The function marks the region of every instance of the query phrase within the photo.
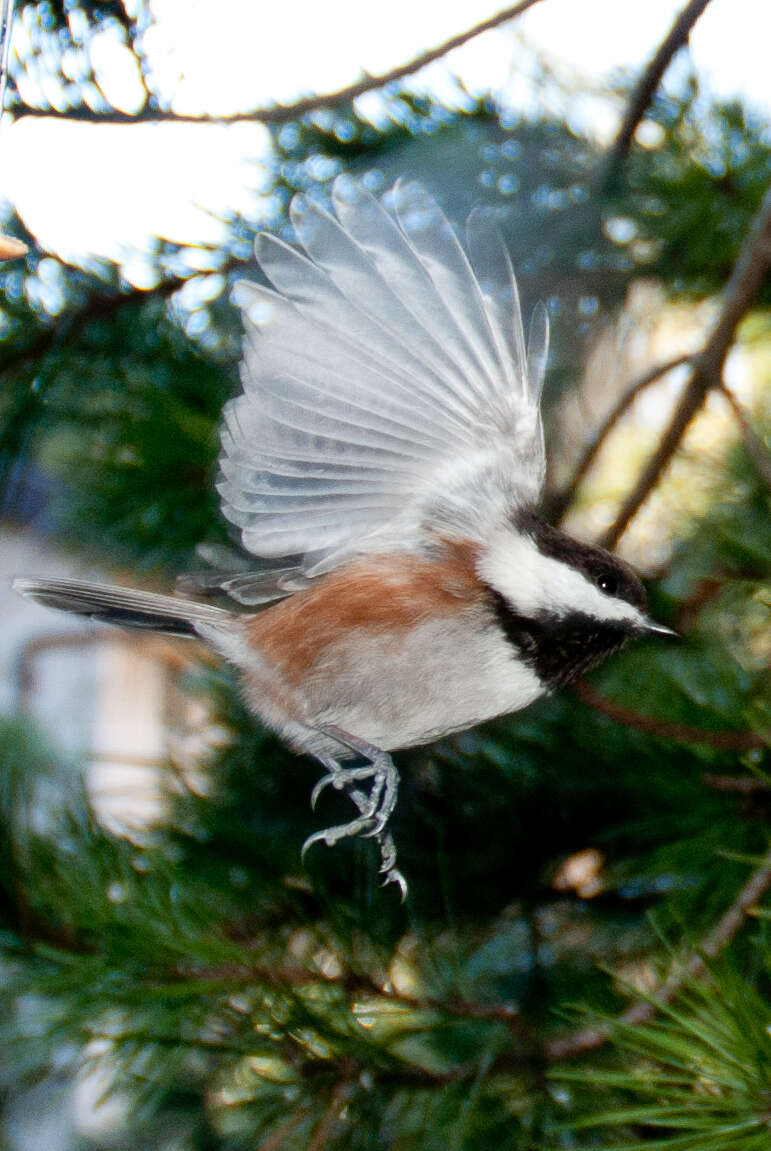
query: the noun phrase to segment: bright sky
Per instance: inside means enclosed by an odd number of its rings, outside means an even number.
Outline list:
[[[130,278],[142,283],[142,251],[148,235],[216,242],[222,225],[205,210],[242,209],[255,202],[264,178],[259,160],[267,139],[261,126],[145,126],[109,128],[32,119],[3,127],[0,136],[0,188],[41,244],[67,258],[90,252],[120,260]],[[155,81],[180,112],[218,114],[256,103],[287,102],[307,93],[331,90],[356,80],[362,71],[383,72],[497,11],[503,0],[395,0],[375,5],[356,0],[295,0],[291,3],[256,4],[253,0],[151,0],[156,22],[144,40]],[[685,0],[544,0],[522,18],[476,39],[422,73],[420,84],[441,95],[450,91],[449,74],[455,72],[472,91],[494,90],[515,106],[527,105],[533,94],[518,46],[522,37],[570,78],[595,83],[619,67],[639,69],[666,32]],[[771,114],[771,71],[767,59],[771,34],[771,5],[757,0],[713,0],[691,37],[693,64],[716,93],[740,96]],[[138,89],[133,59],[102,35],[91,54],[104,88],[118,108],[135,109]],[[616,109],[586,98],[570,108],[606,138],[615,128]],[[13,35],[27,35],[18,20]]]

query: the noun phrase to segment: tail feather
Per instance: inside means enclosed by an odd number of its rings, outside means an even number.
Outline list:
[[[218,607],[149,592],[79,580],[19,578],[13,581],[13,589],[24,596],[49,607],[66,611],[102,622],[124,627],[141,629],[171,635],[192,637],[198,635],[197,624],[223,625],[232,617],[231,613]]]

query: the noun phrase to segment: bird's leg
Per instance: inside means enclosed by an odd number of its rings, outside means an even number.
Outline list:
[[[360,820],[372,820],[372,826],[368,830],[360,829],[368,836],[380,838],[396,805],[399,779],[397,770],[390,756],[382,750],[334,725],[330,725],[320,729],[369,762],[363,767],[348,769],[337,766],[337,773],[333,773],[330,783],[337,787],[346,787],[348,776],[352,782],[369,778],[373,783],[368,797],[358,790],[349,792],[361,813]],[[341,775],[345,777],[341,782],[337,782]],[[358,829],[349,834],[360,834]]]
[[[303,857],[313,843],[323,841],[330,847],[342,839],[359,834],[376,839],[380,848],[381,860],[380,871],[385,875],[384,884],[397,883],[404,899],[407,891],[406,881],[395,866],[396,852],[392,837],[385,829],[396,804],[398,788],[398,773],[390,756],[379,748],[331,724],[319,729],[347,750],[368,761],[363,765],[347,768],[332,757],[316,756],[327,772],[314,787],[311,798],[313,807],[324,788],[330,784],[337,790],[344,790],[359,811],[359,816],[347,823],[335,826],[314,834],[305,841],[302,850]],[[371,780],[369,794],[354,785]]]

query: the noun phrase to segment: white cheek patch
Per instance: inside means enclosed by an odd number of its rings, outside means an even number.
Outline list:
[[[604,593],[579,571],[565,563],[542,554],[530,536],[516,534],[515,529],[501,529],[480,559],[478,569],[480,577],[501,593],[514,608],[531,617],[544,610],[562,616],[577,612],[607,621],[615,621],[643,625],[645,618],[639,609],[623,600]]]

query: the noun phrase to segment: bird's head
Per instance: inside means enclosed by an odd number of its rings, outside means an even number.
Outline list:
[[[491,590],[496,616],[511,642],[518,648],[520,656],[551,686],[569,681],[618,648],[628,639],[650,633],[676,634],[648,617],[645,588],[630,566],[601,547],[584,543],[543,522],[534,513],[520,513],[495,534],[479,558],[478,574]]]

